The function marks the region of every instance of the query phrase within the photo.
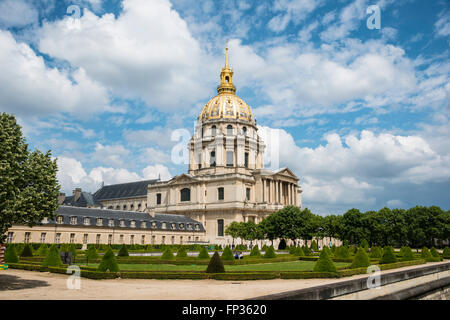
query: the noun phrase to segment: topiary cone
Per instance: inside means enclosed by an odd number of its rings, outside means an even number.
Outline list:
[[[206,270],[206,273],[225,273],[225,269],[221,258],[217,251],[216,250],[210,261]]]
[[[16,253],[14,246],[7,246],[4,255],[4,259],[5,263],[16,263],[20,260],[19,259]]]
[[[234,257],[231,250],[229,246],[226,246],[224,250],[223,251],[221,258],[223,260],[234,260]]]
[[[364,247],[360,247],[357,252],[353,261],[351,265],[351,268],[359,268],[366,267],[370,266],[370,261],[368,256]]]
[[[112,272],[118,272],[120,271],[114,254],[111,248],[108,248],[108,249],[104,255],[100,264],[97,269],[98,271],[105,272],[109,271]]]
[[[316,263],[314,267],[314,272],[337,272],[337,271],[336,267],[326,251],[322,251],[319,258]]]
[[[52,245],[48,251],[46,256],[42,264],[42,266],[46,267],[49,266],[60,266],[62,265],[62,261],[57,247],[55,246],[57,245]]]

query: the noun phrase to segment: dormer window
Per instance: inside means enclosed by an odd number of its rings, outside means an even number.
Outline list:
[[[151,225],[153,229],[156,229],[157,225],[156,222],[152,222]]]
[[[175,223],[171,223],[171,229],[174,230],[176,226]]]
[[[200,230],[199,224],[196,224],[195,226],[195,230],[198,230],[196,231]]]
[[[181,223],[180,222],[179,227],[180,230],[184,230],[184,225],[185,224]]]
[[[58,216],[57,219],[57,224],[62,224],[63,222],[63,217],[62,216]]]
[[[135,228],[136,226],[136,224],[134,220],[131,220],[130,223],[130,227]]]
[[[112,219],[111,218],[108,222],[108,226],[110,227],[114,227],[114,220]]]
[[[146,222],[144,221],[142,222],[141,223],[141,228],[146,228]]]
[[[43,224],[47,224],[48,222],[48,217],[44,217],[42,221]]]
[[[76,225],[77,223],[77,217],[73,216],[75,217],[70,217],[70,224],[72,225]]]
[[[120,220],[120,227],[125,227],[125,221],[124,220]]]
[[[162,229],[166,229],[167,228],[166,223],[167,222],[163,222],[162,225]]]
[[[90,219],[86,217],[85,219],[84,217],[84,225],[90,225]]]
[[[102,218],[98,218],[97,221],[97,226],[102,226],[103,222]]]
[[[192,230],[192,226],[189,222],[187,225],[187,229],[190,230]]]

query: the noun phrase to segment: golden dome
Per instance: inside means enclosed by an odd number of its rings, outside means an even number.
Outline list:
[[[217,89],[218,95],[209,100],[203,108],[198,120],[202,122],[215,119],[237,119],[247,121],[254,125],[256,125],[250,106],[244,102],[241,98],[235,95],[236,88],[233,84],[233,69],[230,69],[228,63],[228,45],[227,43],[225,59],[225,65],[222,69],[220,74],[221,82]]]
[[[252,114],[250,106],[241,99],[241,98],[234,94],[226,93],[221,93],[209,100],[203,108],[198,120],[202,122],[215,119],[237,119],[247,121],[256,126],[256,123]]]

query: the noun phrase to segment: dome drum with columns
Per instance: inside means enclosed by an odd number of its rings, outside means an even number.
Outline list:
[[[299,179],[289,169],[285,168],[274,171],[264,169],[264,158],[265,144],[259,136],[256,121],[248,104],[236,95],[236,89],[233,83],[233,71],[228,64],[228,45],[225,56],[225,65],[220,72],[220,84],[217,89],[218,94],[207,102],[202,109],[197,121],[194,134],[189,142],[189,173],[179,175],[168,181],[162,181],[148,186],[148,207],[151,212],[161,213],[182,214],[202,223],[206,231],[206,237],[210,243],[221,244],[231,244],[232,238],[225,236],[226,226],[233,222],[249,221],[260,222],[263,218],[287,205],[301,206],[301,189],[298,184]]]

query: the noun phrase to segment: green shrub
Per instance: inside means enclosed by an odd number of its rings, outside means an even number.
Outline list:
[[[375,246],[370,249],[370,258],[375,259],[381,259],[383,254],[381,247]]]
[[[409,261],[414,260],[416,259],[410,247],[406,246],[403,246],[400,251],[401,259],[399,260],[404,261]]]
[[[47,254],[48,248],[47,244],[42,244],[39,248],[37,252],[37,255],[40,256],[45,256]]]
[[[394,250],[391,246],[386,246],[383,251],[383,255],[380,261],[381,264],[393,263],[397,262],[397,259],[395,255]]]
[[[316,272],[337,272],[337,271],[336,267],[326,251],[322,251],[319,258],[315,264],[313,271]]]
[[[54,266],[58,267],[62,265],[62,261],[60,256],[59,253],[58,249],[56,245],[52,245],[48,251],[46,256],[42,264],[43,267]]]
[[[450,259],[450,249],[449,247],[445,247],[443,251],[443,258],[446,259]]]
[[[278,250],[285,250],[286,248],[286,243],[285,239],[281,239],[278,246]]]
[[[435,257],[431,254],[430,250],[426,247],[425,247],[422,249],[421,258],[428,262],[435,262],[440,261],[440,257]]]
[[[20,255],[20,257],[32,257],[33,255],[31,247],[29,244],[26,244],[22,251]]]
[[[222,250],[222,246],[220,245],[215,245],[215,248],[213,248],[217,251],[218,250]]]
[[[264,252],[268,250],[268,246],[266,244],[262,247],[261,251],[265,251]]]
[[[205,247],[202,247],[200,250],[200,251],[197,258],[200,259],[209,259],[210,257],[208,253],[208,252]]]
[[[294,255],[297,256],[305,256],[305,254],[302,248],[303,247],[298,246],[295,248]]]
[[[247,247],[245,245],[241,244],[240,244],[236,246],[235,250],[240,251],[246,251],[247,249]]]
[[[370,261],[368,256],[364,247],[360,247],[362,248],[359,248],[351,265],[351,268],[358,268],[367,267],[370,265]]]
[[[273,247],[274,246],[271,246],[265,251],[265,255],[264,253],[263,258],[269,259],[270,258],[276,258],[276,256],[277,256]]]
[[[333,255],[333,254],[329,248],[329,247],[325,245],[322,250],[323,251],[327,251],[327,253],[331,258]]]
[[[122,245],[118,253],[118,257],[125,257],[129,256],[129,255],[126,245]]]
[[[439,259],[440,262],[440,256],[435,247],[432,247],[430,250],[431,255],[434,257]]]
[[[336,250],[336,246],[334,243],[331,248],[332,253],[334,254]]]
[[[99,256],[96,250],[95,246],[90,246],[86,251],[85,256],[88,264],[89,261],[93,261],[99,258]]]
[[[302,248],[305,256],[307,256],[311,255],[311,250],[307,247],[309,246],[304,245]]]
[[[180,246],[178,249],[176,257],[177,259],[181,258],[185,258],[189,255],[187,255],[187,250],[185,246]]]
[[[250,256],[253,257],[260,257],[261,255],[261,254],[257,245],[255,245],[252,249],[250,253]]]
[[[367,240],[365,239],[363,239],[360,244],[360,246],[366,249],[366,252],[369,247],[369,244]]]
[[[297,247],[293,245],[289,247],[289,254],[290,254],[294,255]]]
[[[72,257],[74,260],[77,255],[76,245],[74,244],[70,244],[68,248],[68,251],[72,253]]]
[[[206,270],[206,273],[225,273],[225,269],[221,258],[217,251],[216,250],[210,261]]]
[[[234,260],[234,257],[232,252],[229,246],[226,246],[223,251],[221,258],[223,260]]]
[[[4,254],[4,259],[5,263],[16,263],[20,260],[19,259],[16,253],[15,248],[14,246],[8,246]]]
[[[163,253],[161,257],[161,260],[171,260],[175,258],[170,247],[167,247]]]
[[[110,272],[119,272],[119,267],[116,260],[115,256],[111,248],[109,248],[104,255],[101,262],[98,267],[97,271],[105,272],[109,271]]]
[[[339,246],[341,247],[337,247],[334,256],[337,258],[346,259],[350,258],[350,254],[349,249],[347,246]]]
[[[311,244],[310,248],[315,252],[319,251],[317,243],[314,239],[311,243]]]
[[[69,252],[69,248],[68,244],[63,243],[63,244],[60,245],[59,251],[62,252]]]

